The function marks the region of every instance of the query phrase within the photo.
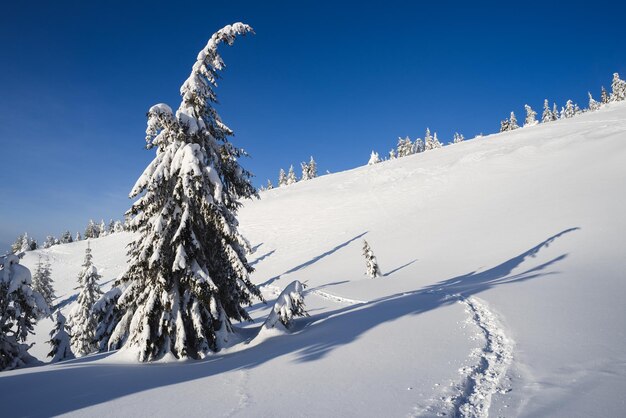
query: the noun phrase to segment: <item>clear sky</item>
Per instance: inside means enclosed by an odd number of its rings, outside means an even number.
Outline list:
[[[367,163],[371,149],[386,154],[400,136],[422,137],[427,125],[446,143],[457,130],[468,138],[497,131],[501,120],[514,110],[521,121],[525,102],[540,112],[544,97],[563,105],[569,97],[586,107],[588,89],[598,98],[601,84],[609,88],[613,71],[626,76],[626,6],[621,1],[472,2],[403,2],[199,1],[195,2],[61,1],[2,2],[0,11],[0,251],[25,230],[41,242],[47,234],[59,235],[64,230],[83,231],[88,219],[121,218],[131,202],[126,195],[155,152],[144,150],[145,113],[151,105],[162,102],[178,108],[180,85],[188,75],[197,53],[215,30],[238,20],[252,25],[257,35],[238,39],[233,47],[220,50],[227,66],[217,92],[220,102],[218,112],[236,134],[232,142],[251,153],[241,164],[256,174],[255,185],[276,180],[279,169],[315,157],[320,173],[341,171]]]

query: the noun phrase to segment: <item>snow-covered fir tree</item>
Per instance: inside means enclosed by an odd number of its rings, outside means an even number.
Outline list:
[[[381,161],[378,153],[374,151],[371,151],[370,160],[369,158],[368,165],[371,165],[379,163]]]
[[[563,112],[562,113],[564,118],[572,118],[575,114],[575,109],[572,100],[567,100],[566,105]]]
[[[286,184],[289,185],[296,183],[298,181],[296,177],[293,165],[291,165],[288,173],[287,176]]]
[[[388,159],[391,160],[398,158],[396,157],[396,153],[394,149],[392,149],[389,151],[389,155]]]
[[[578,115],[583,113],[583,110],[579,107],[577,103],[575,103],[574,106],[574,115]]]
[[[99,235],[99,228],[92,219],[91,221],[90,219],[84,233],[84,238],[86,239],[93,238],[97,238]]]
[[[597,101],[593,99],[592,94],[589,92],[588,91],[589,102],[588,106],[590,111],[595,111],[599,109],[600,105]]]
[[[301,169],[302,173],[301,180],[306,181],[304,180],[308,180],[312,177],[309,176],[309,167],[307,163],[303,162],[301,164]]]
[[[86,250],[85,261],[83,268],[78,278],[79,286],[79,294],[75,305],[70,313],[71,341],[72,350],[75,355],[80,356],[86,355],[95,352],[98,348],[96,338],[96,329],[98,325],[96,318],[92,311],[94,305],[99,299],[102,294],[98,282],[101,277],[98,273],[96,268],[93,264],[89,243]]]
[[[515,112],[511,112],[509,120],[509,130],[514,130],[519,128],[516,117],[514,113]]]
[[[273,189],[274,187],[270,179],[268,179],[267,182],[266,189],[269,190]]]
[[[453,143],[459,143],[464,141],[465,139],[463,135],[458,133],[459,132],[455,132],[453,138]]]
[[[508,118],[506,119],[501,121],[501,124],[499,132],[502,133],[510,130],[510,123]]]
[[[15,254],[20,253],[23,245],[23,239],[24,235],[19,235],[16,239],[11,246],[11,252]]]
[[[38,247],[37,241],[29,237],[27,233],[22,234],[24,235],[19,236],[13,244],[12,243],[11,249],[12,253],[16,254],[24,252],[36,250]]]
[[[114,229],[115,233],[123,232],[125,230],[124,225],[124,223],[119,220],[116,220],[115,222]]]
[[[311,179],[314,178],[315,178],[318,176],[317,169],[317,164],[311,155],[310,160],[308,166],[309,164],[309,175]]]
[[[71,231],[66,231],[61,235],[60,240],[60,241],[62,244],[71,243],[73,242],[73,238],[71,233],[69,232]]]
[[[102,237],[108,235],[108,231],[107,226],[104,220],[102,218],[100,225],[99,223],[98,231],[99,229],[99,235],[97,236]]]
[[[438,148],[442,148],[443,146],[443,145],[439,140],[437,134],[437,132],[434,132],[433,137],[433,149]]]
[[[57,243],[57,241],[54,236],[50,235],[48,235],[45,240],[43,244],[43,248],[49,248]]]
[[[69,332],[69,328],[66,324],[66,319],[62,314],[60,310],[56,310],[55,326],[50,333],[51,338],[48,342],[51,346],[51,350],[48,354],[48,357],[52,357],[51,363],[75,358],[75,357],[71,349],[71,337]]]
[[[365,258],[366,262],[366,272],[365,274],[371,278],[382,276],[377,260],[371,248],[365,239],[363,242],[363,254]]]
[[[19,257],[13,253],[0,257],[0,370],[9,370],[37,361],[26,352],[31,346],[24,343],[28,335],[32,333],[34,325],[38,319],[50,314],[48,308],[41,294],[32,289],[31,273],[27,268],[19,264]]]
[[[602,104],[606,104],[609,103],[610,99],[609,95],[604,86],[602,86],[601,89],[601,102]]]
[[[626,99],[626,82],[620,79],[619,75],[617,72],[613,74],[613,78],[611,88],[612,88],[612,92],[610,96],[610,101],[622,101]]]
[[[413,146],[413,153],[420,153],[425,151],[425,146],[424,141],[420,138],[418,138],[414,141]]]
[[[279,173],[278,182],[278,187],[281,187],[287,185],[287,176],[284,170],[284,169],[281,168]]]
[[[109,235],[115,233],[115,221],[112,220],[114,219],[110,219],[109,223],[107,227],[107,230]]]
[[[526,104],[525,106],[526,116],[525,120],[524,127],[531,126],[533,126],[537,124],[536,116],[537,114],[530,106]]]
[[[548,99],[545,99],[544,102],[542,115],[541,122],[545,123],[549,122],[553,120],[552,113],[550,109]]]
[[[425,151],[431,150],[442,147],[442,144],[438,141],[436,133],[435,132],[434,136],[432,135],[428,127],[426,130],[424,141],[425,146],[424,147]]]
[[[147,148],[156,148],[156,156],[133,187],[130,197],[139,197],[128,212],[133,218],[129,221],[130,229],[136,233],[134,241],[129,245],[129,267],[114,285],[122,290],[116,305],[120,312],[100,325],[112,330],[108,343],[110,349],[123,348],[137,354],[139,361],[151,361],[170,355],[179,358],[201,358],[223,346],[232,332],[231,320],[248,320],[249,316],[244,307],[262,295],[248,278],[252,269],[246,260],[237,225],[236,213],[241,204],[240,199],[256,196],[256,191],[250,182],[250,173],[239,165],[238,158],[246,154],[227,140],[234,133],[221,120],[213,106],[217,99],[214,90],[219,73],[225,66],[216,48],[222,43],[232,44],[236,36],[253,31],[248,25],[237,23],[225,27],[214,34],[200,53],[189,77],[180,88],[182,101],[175,115],[166,104],[155,105],[148,111]]]
[[[48,307],[52,307],[52,302],[56,297],[54,293],[53,282],[51,275],[51,267],[48,259],[43,263],[41,255],[40,255],[37,262],[35,272],[32,276],[32,289],[42,295]]]
[[[398,158],[407,156],[412,154],[413,152],[413,146],[412,142],[408,136],[404,138],[399,137],[396,149],[396,154]]]
[[[73,239],[77,242],[82,240],[82,236],[81,236],[80,232],[76,232],[75,239]]]
[[[556,103],[553,103],[552,116],[552,120],[555,121],[559,119],[559,112]]]

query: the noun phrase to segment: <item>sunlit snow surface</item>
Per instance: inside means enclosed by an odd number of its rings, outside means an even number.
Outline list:
[[[238,343],[205,360],[181,362],[171,359],[155,364],[136,364],[128,355],[104,353],[58,364],[0,373],[2,416],[46,416],[66,413],[89,416],[218,416],[271,417],[386,416],[624,416],[626,371],[626,103],[618,103],[594,113],[465,142],[440,149],[327,176],[262,193],[260,201],[247,201],[240,213],[241,229],[256,249],[249,257],[256,270],[253,277],[269,303],[250,307],[255,323],[239,325]],[[22,263],[32,269],[39,254],[49,255],[58,299],[68,311],[86,247],[85,241],[28,253]],[[254,339],[278,295],[293,279],[306,283],[305,300],[310,317],[296,319],[291,333],[265,333]],[[123,232],[90,242],[105,291],[125,267],[125,246],[132,235]],[[365,276],[365,260],[361,254],[363,238],[370,243],[385,276],[371,280]],[[31,353],[44,360],[52,322],[47,319],[38,324]]]

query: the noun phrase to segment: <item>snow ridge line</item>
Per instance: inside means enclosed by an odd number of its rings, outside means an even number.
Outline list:
[[[478,364],[474,367],[466,381],[464,394],[457,401],[454,415],[465,418],[488,418],[492,395],[497,392],[505,393],[510,390],[500,388],[500,383],[503,379],[513,358],[513,341],[507,337],[495,314],[489,310],[486,304],[477,298],[471,297],[466,298],[461,295],[453,295],[448,297],[457,298],[459,302],[465,305],[473,323],[480,329],[486,341],[484,348],[480,351]]]

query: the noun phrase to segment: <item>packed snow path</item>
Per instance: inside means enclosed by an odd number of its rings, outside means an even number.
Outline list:
[[[492,396],[497,392],[504,393],[509,392],[509,388],[504,389],[500,386],[513,357],[513,343],[506,335],[496,316],[487,308],[486,304],[475,297],[465,298],[458,294],[459,301],[465,305],[473,323],[482,331],[485,341],[485,345],[478,356],[479,362],[470,373],[465,384],[465,395],[459,398],[456,410],[458,416],[465,418],[482,418],[488,416]]]

